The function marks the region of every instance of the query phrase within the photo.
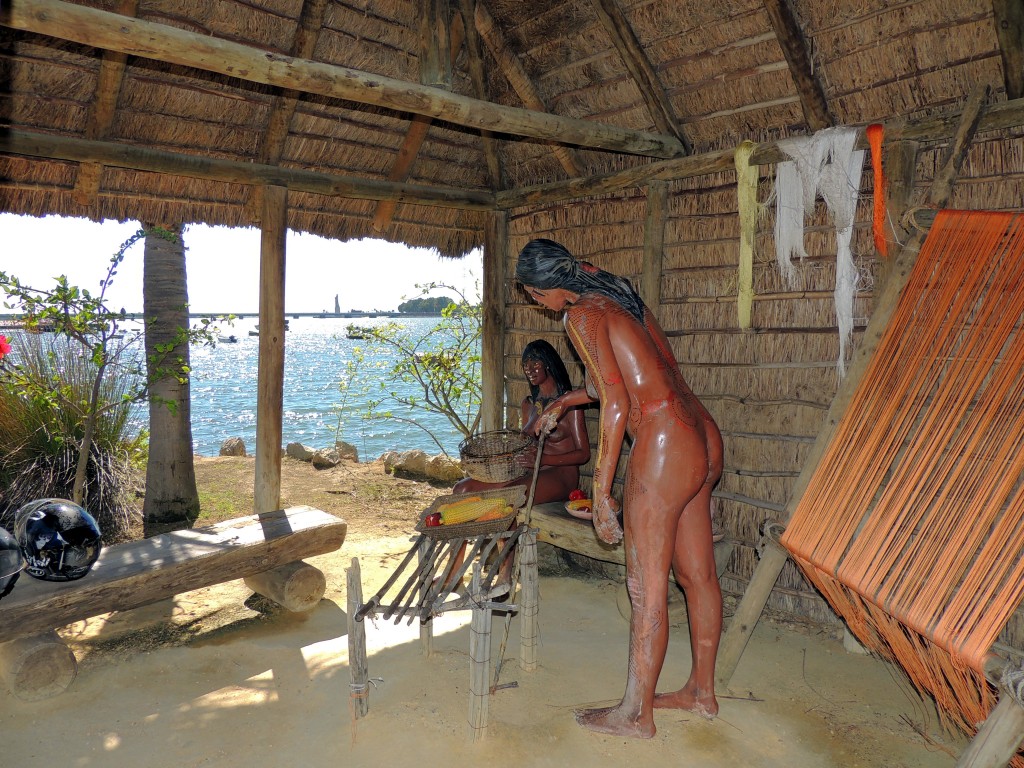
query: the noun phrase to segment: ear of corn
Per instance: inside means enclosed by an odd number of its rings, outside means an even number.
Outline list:
[[[482,499],[478,497],[471,497],[457,502],[441,505],[438,509],[441,515],[442,524],[449,525],[479,520],[488,515],[487,519],[496,519],[512,512],[506,512],[506,507],[511,508],[502,498]]]

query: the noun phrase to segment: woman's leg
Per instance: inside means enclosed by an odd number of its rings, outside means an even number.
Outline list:
[[[656,732],[653,716],[655,690],[667,649],[668,629],[666,618],[668,580],[680,514],[689,499],[700,490],[707,476],[706,459],[701,442],[693,440],[692,431],[680,428],[678,422],[667,432],[675,440],[674,450],[666,457],[664,435],[659,432],[634,442],[624,500],[624,539],[628,590],[632,604],[628,674],[625,693],[619,706],[578,712],[577,719],[580,724],[595,731],[649,739]]]

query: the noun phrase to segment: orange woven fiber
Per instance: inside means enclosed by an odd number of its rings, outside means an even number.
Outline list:
[[[1024,215],[943,211],[938,214],[881,342],[791,518],[781,542],[864,644],[901,665],[918,687],[932,694],[950,721],[970,733],[987,714],[995,698],[982,673],[987,655],[1024,595],[1024,343]]]
[[[873,173],[873,237],[875,247],[883,257],[888,256],[888,250],[885,235],[885,222],[886,212],[885,203],[886,181],[883,168],[882,155],[883,133],[884,129],[882,124],[872,124],[866,127],[866,134],[871,151],[871,157]]]

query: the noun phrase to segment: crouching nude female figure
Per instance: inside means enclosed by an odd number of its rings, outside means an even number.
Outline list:
[[[627,280],[575,259],[562,245],[542,238],[527,244],[519,255],[515,276],[532,298],[548,309],[564,313],[564,326],[587,371],[587,387],[562,395],[546,409],[540,428],[547,429],[573,406],[600,401],[600,432],[593,484],[594,524],[600,539],[612,544],[624,538],[627,586],[632,605],[627,683],[621,703],[612,707],[576,711],[577,722],[588,729],[616,735],[649,738],[655,734],[653,708],[687,709],[712,719],[719,712],[714,690],[714,671],[722,620],[721,593],[715,569],[710,506],[712,488],[721,475],[723,447],[719,428],[685,382],[659,323]],[[667,593],[670,568],[686,595],[693,664],[688,681],[678,691],[655,694],[667,647]],[[625,433],[632,437],[632,450],[625,479],[622,522],[611,488]]]

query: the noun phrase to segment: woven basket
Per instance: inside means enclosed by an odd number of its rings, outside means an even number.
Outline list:
[[[517,479],[527,474],[530,470],[517,464],[516,459],[537,442],[534,438],[517,430],[499,430],[480,434],[464,439],[460,445],[460,456],[463,469],[472,478],[481,482],[502,483]]]
[[[525,504],[526,489],[522,485],[483,492],[440,496],[422,513],[416,526],[417,531],[435,539],[446,539],[473,536],[507,530],[518,512]],[[469,496],[478,496],[483,499],[501,498],[513,507],[513,513],[505,517],[480,522],[474,521],[450,525],[425,526],[425,518],[445,504],[462,500]]]

